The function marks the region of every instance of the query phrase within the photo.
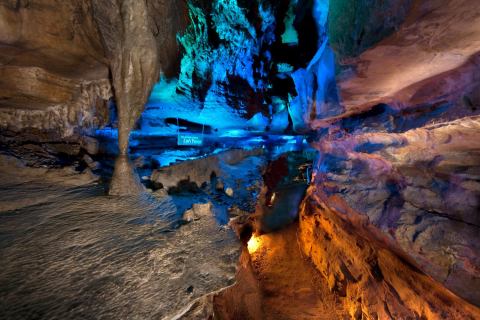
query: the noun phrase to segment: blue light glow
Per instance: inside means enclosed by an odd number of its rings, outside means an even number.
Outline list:
[[[329,0],[315,0],[312,14],[316,20],[320,36],[319,50],[306,69],[296,69],[291,64],[272,61],[271,45],[275,42],[275,31],[278,24],[283,24],[285,31],[278,40],[289,45],[298,45],[298,33],[294,26],[298,4],[298,0],[291,0],[284,21],[276,22],[272,5],[260,0],[257,8],[241,8],[236,0],[212,0],[210,12],[196,5],[194,1],[188,1],[190,22],[185,32],[176,37],[182,49],[180,69],[178,79],[161,79],[154,88],[144,113],[139,123],[139,133],[146,135],[175,135],[178,130],[176,126],[166,124],[164,120],[179,118],[211,127],[213,132],[219,136],[229,136],[239,130],[283,132],[289,126],[289,115],[292,120],[294,129],[300,131],[307,129],[311,116],[322,117],[330,112],[329,107],[325,102],[328,97],[328,89],[334,79],[334,69],[333,54],[328,45],[328,39],[324,36],[329,6]],[[272,89],[272,70],[278,70],[278,76],[283,78],[292,77],[298,95],[288,98],[270,97],[262,102],[261,95],[267,93]],[[247,18],[247,10],[254,10],[261,19],[255,26]],[[256,101],[253,108],[251,96],[255,96]],[[246,86],[247,94],[243,94],[242,86]]]
[[[330,0],[314,0],[313,15],[315,19],[317,26],[318,34],[322,36],[326,33],[326,29],[329,10],[330,4]],[[321,36],[319,40],[319,45],[321,45],[323,41]]]
[[[309,122],[314,118],[324,118],[330,116],[336,115],[339,111],[337,103],[339,101],[335,91],[331,88],[336,88],[335,71],[335,63],[334,54],[328,44],[328,38],[325,33],[329,7],[329,0],[315,0],[313,11],[313,15],[316,19],[317,27],[320,38],[320,44],[317,52],[306,69],[300,68],[291,74],[294,81],[297,93],[297,97],[290,97],[290,106],[289,110],[293,122],[294,130],[300,131],[308,129]],[[328,100],[333,100],[331,105]]]
[[[246,137],[250,134],[247,130],[237,129],[233,129],[231,130],[227,130],[220,135],[220,137],[224,138],[226,137],[237,138],[242,137]]]
[[[293,66],[289,65],[291,64],[284,63],[280,63],[278,64],[277,65],[278,71],[281,73],[286,73],[290,72],[294,70]]]
[[[285,28],[285,32],[281,35],[282,41],[282,43],[291,45],[295,45],[298,44],[298,34],[293,24],[295,19],[295,9],[298,0],[291,0],[289,8],[286,16],[284,20]]]

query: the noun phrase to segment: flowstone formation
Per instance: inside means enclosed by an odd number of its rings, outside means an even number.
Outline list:
[[[120,195],[137,194],[142,192],[143,188],[127,157],[128,153],[130,133],[141,114],[153,86],[162,71],[168,70],[170,64],[176,60],[172,58],[177,48],[168,43],[169,37],[168,31],[172,32],[172,24],[179,21],[168,17],[182,14],[175,11],[179,9],[177,5],[143,1],[126,0],[119,3],[114,1],[94,1],[94,11],[97,23],[102,36],[103,43],[111,70],[118,114],[118,138],[120,155],[116,163],[110,190],[110,195]],[[166,25],[170,25],[167,29],[158,29]],[[161,50],[168,53],[160,54]]]

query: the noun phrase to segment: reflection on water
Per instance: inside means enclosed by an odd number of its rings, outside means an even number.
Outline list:
[[[74,318],[97,319],[133,319],[167,318],[170,313],[185,306],[195,298],[228,285],[232,282],[238,257],[239,245],[233,233],[217,225],[214,219],[205,218],[183,226],[173,232],[167,232],[178,212],[175,202],[170,198],[159,201],[149,197],[140,198],[115,198],[104,196],[103,186],[90,184],[86,186],[63,186],[38,177],[32,179],[16,178],[15,174],[3,171],[0,175],[0,262],[0,313],[2,319],[61,319]]]
[[[306,150],[314,151],[307,142],[305,136],[287,135],[263,135],[261,136],[250,133],[238,136],[234,134],[220,136],[212,134],[206,134],[204,137],[205,142],[203,146],[192,147],[180,146],[177,145],[177,135],[164,136],[145,135],[138,132],[133,132],[131,140],[131,152],[133,158],[139,157],[143,157],[146,164],[152,161],[159,167],[163,167],[187,160],[192,160],[219,153],[235,148],[244,150],[263,149],[273,158],[287,152],[295,152]],[[116,155],[118,148],[116,131],[108,130],[98,130],[97,137],[101,142],[103,151],[111,155]]]

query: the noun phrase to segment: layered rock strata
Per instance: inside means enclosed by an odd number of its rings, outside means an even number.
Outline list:
[[[479,180],[480,146],[477,138],[480,132],[479,111],[480,66],[478,58],[480,51],[480,10],[473,2],[458,0],[415,2],[405,21],[398,31],[358,57],[350,70],[339,75],[339,88],[346,112],[338,117],[315,121],[313,126],[319,129],[319,140],[315,144],[320,154],[316,169],[316,192],[325,196],[318,205],[339,215],[342,219],[354,212],[358,223],[368,223],[380,232],[391,248],[407,258],[421,270],[470,303],[480,305],[480,250],[479,243],[480,211],[480,187]]]

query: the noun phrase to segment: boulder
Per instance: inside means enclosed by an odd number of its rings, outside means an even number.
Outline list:
[[[184,212],[183,216],[183,220],[189,222],[191,222],[202,218],[209,217],[213,217],[213,213],[212,211],[213,207],[212,203],[208,202],[210,203],[200,204],[193,204],[192,208]]]

